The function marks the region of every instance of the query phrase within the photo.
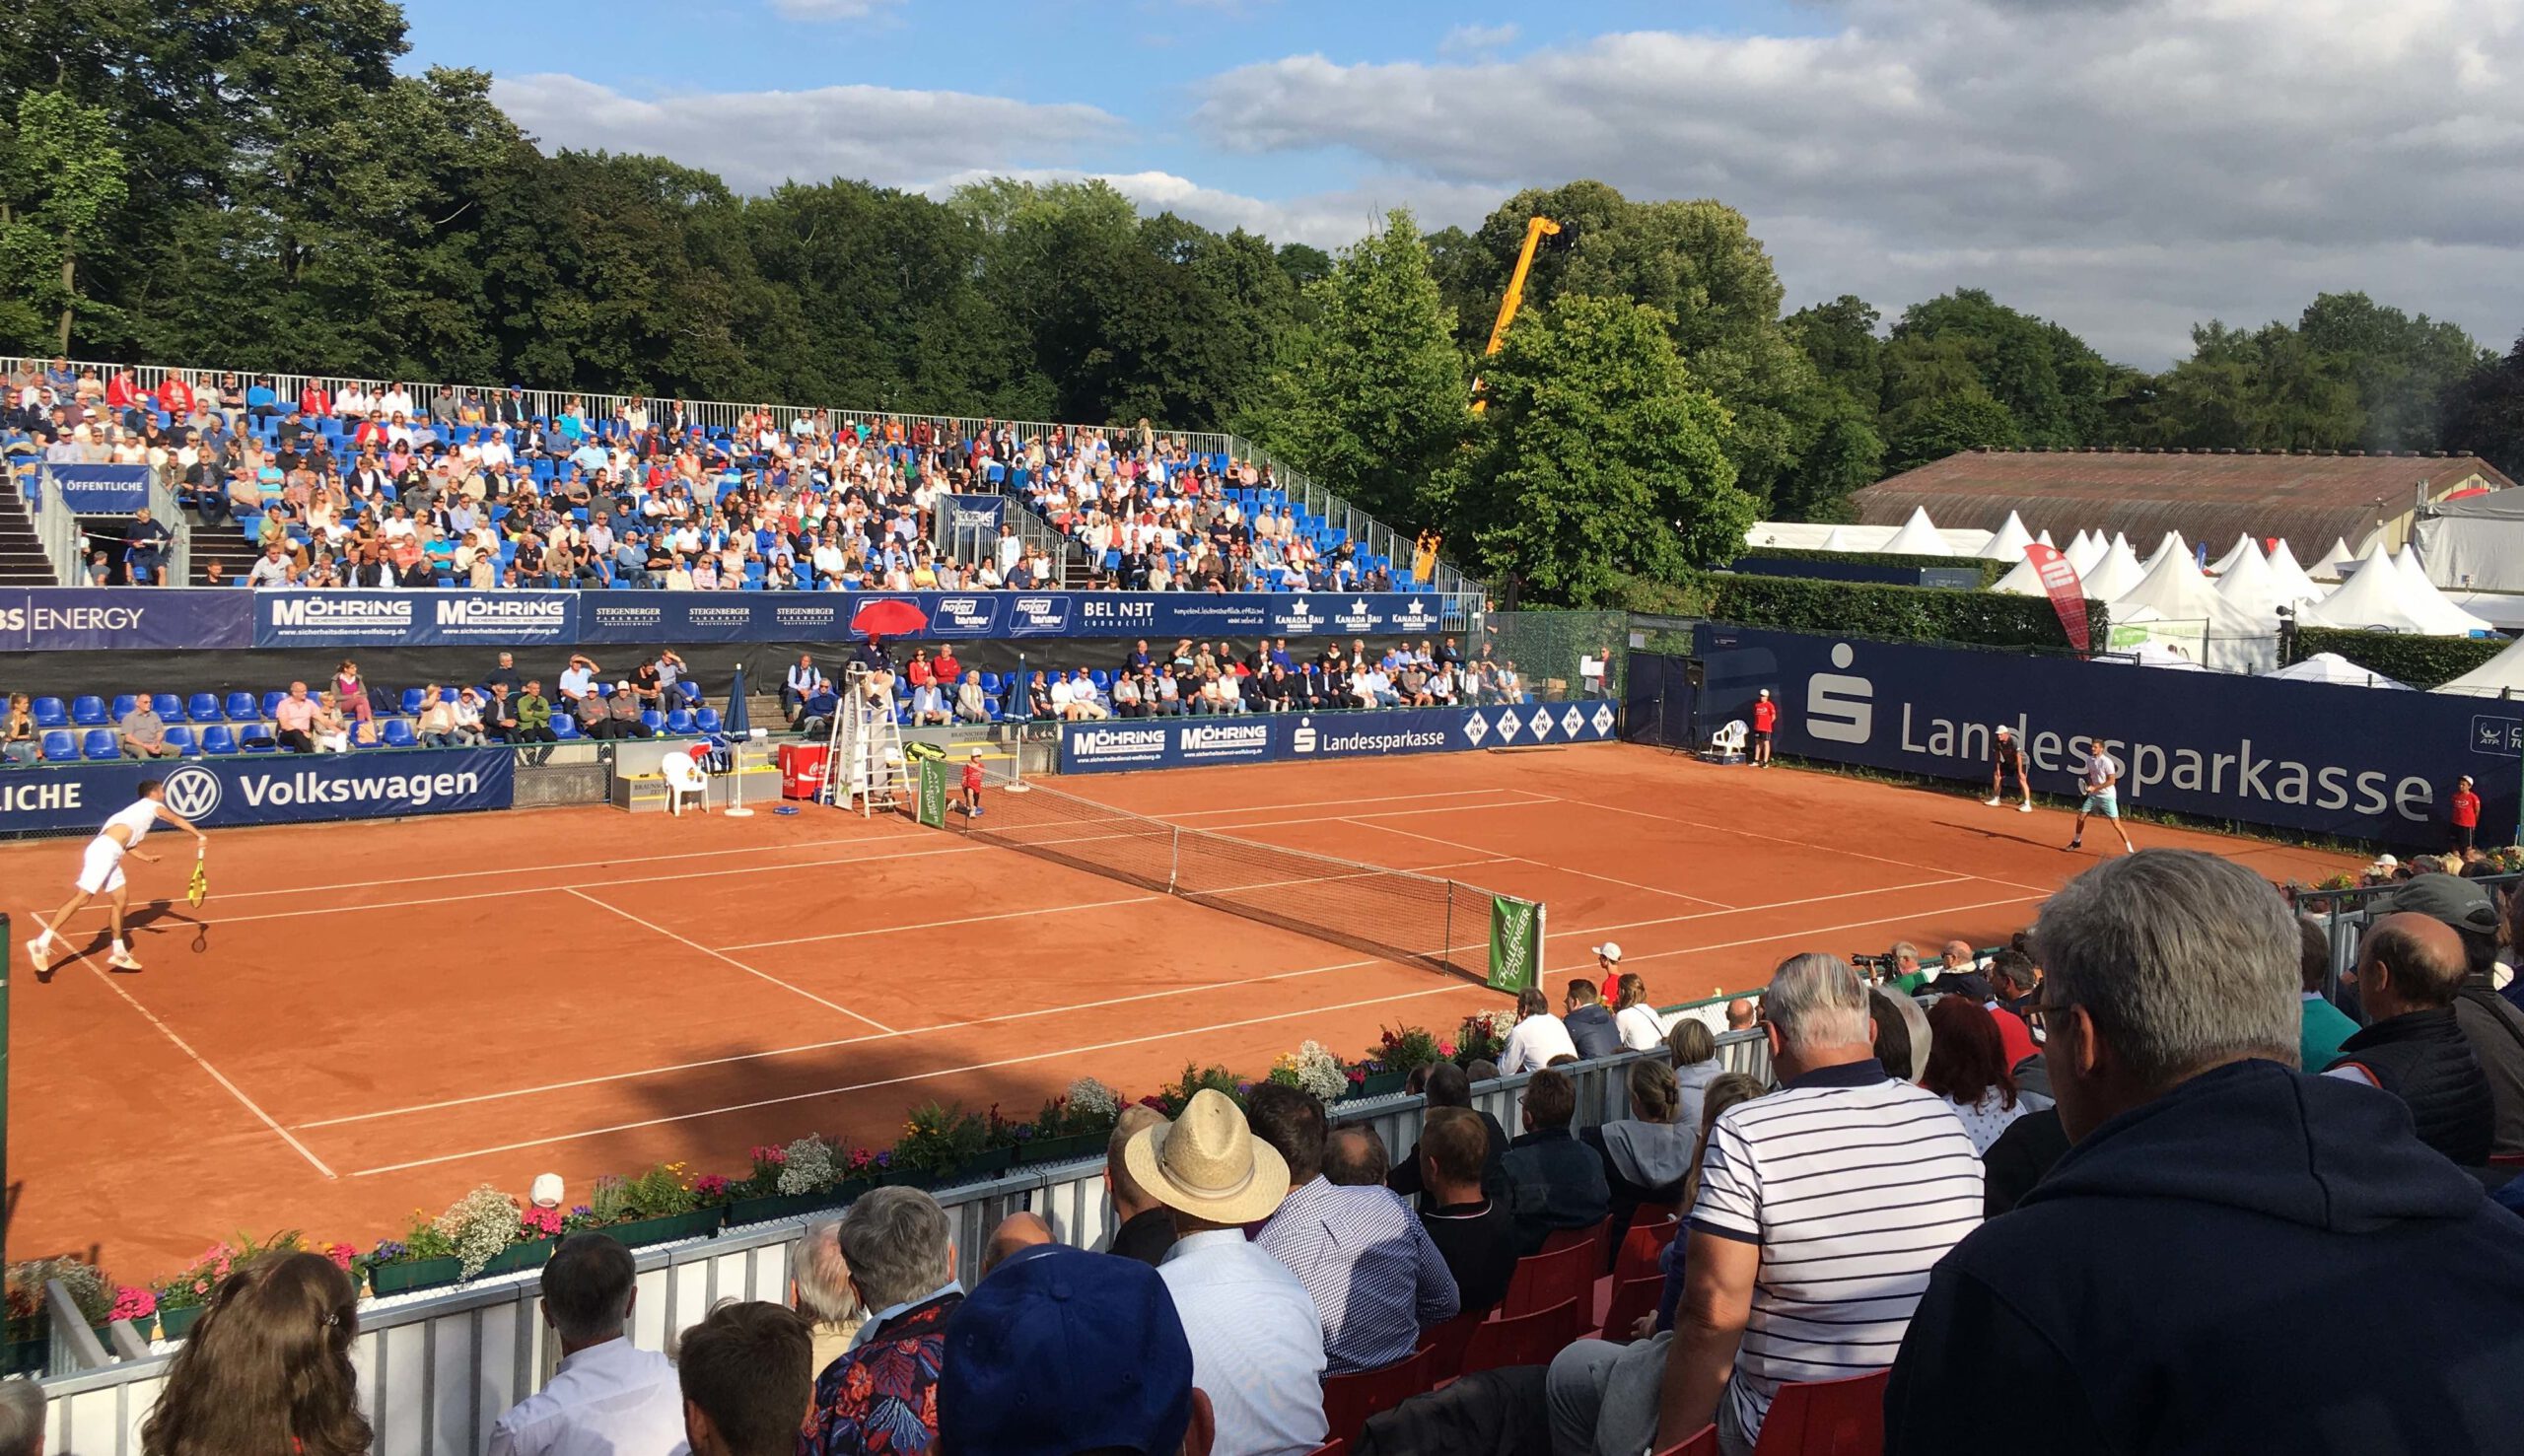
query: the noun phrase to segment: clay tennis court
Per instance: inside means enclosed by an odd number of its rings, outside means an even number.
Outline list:
[[[215,833],[208,904],[184,905],[185,855],[134,868],[138,974],[105,969],[103,914],[82,914],[68,938],[86,949],[39,979],[16,956],[11,1253],[92,1248],[125,1282],[171,1272],[217,1238],[294,1228],[364,1245],[485,1181],[513,1190],[558,1170],[577,1202],[596,1175],[681,1159],[698,1171],[742,1172],[749,1146],[816,1132],[884,1146],[909,1109],[934,1099],[1024,1117],[1081,1074],[1144,1094],[1196,1060],[1255,1075],[1307,1037],[1357,1056],[1389,1024],[1440,1028],[1505,1001],[1476,985],[947,833],[812,806],[794,816],[637,818],[599,807]],[[1662,1005],[1754,985],[1788,951],[2002,938],[2094,857],[2063,852],[2068,817],[1818,774],[1711,767],[1642,746],[1611,745],[1059,780],[1060,790],[1183,824],[1391,867],[1426,870],[1549,904],[1548,976],[1555,989],[1609,935]],[[67,887],[79,840],[0,848],[20,945]],[[2334,873],[2349,858],[2139,825],[2138,842],[2211,848],[2275,879]]]

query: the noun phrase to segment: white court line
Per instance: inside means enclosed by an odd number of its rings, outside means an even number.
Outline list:
[[[1926,865],[1858,851],[1838,845],[1817,843],[1756,832],[1732,825],[1713,823],[1578,798],[1558,797],[1555,801],[1718,831],[1812,851],[1867,860],[1916,870],[1935,872],[1953,867]],[[2044,896],[2056,893],[2058,888],[2034,885],[1989,875],[1974,874],[1969,876],[1989,883],[2035,891]]]
[[[1201,816],[1324,806],[1354,806],[1359,804],[1514,793],[1523,794],[1533,791],[1504,788],[1440,792],[1341,799],[1245,804],[1227,807],[1152,814],[1145,816],[1168,821]],[[1512,806],[1511,803],[1486,806]]]
[[[1940,916],[2047,899],[2052,891],[1939,908],[1831,926],[1804,929],[1733,941],[1636,955],[1626,955],[1622,964],[1626,967],[1636,962],[1770,943]],[[1567,969],[1592,969],[1592,960]]]
[[[299,1131],[379,1120],[530,1095],[850,1046],[880,1039],[871,1033],[844,1038],[596,1075],[531,1086],[295,1124]],[[1351,970],[1381,964],[1380,960],[1355,960],[1336,964],[1158,990],[1088,1003],[1046,1007],[912,1028],[894,1035],[910,1037],[956,1029],[966,1029],[1244,986]]]
[[[1959,875],[1759,905],[1734,907],[1653,919],[1618,923],[1578,931],[1547,931],[1547,938],[1591,936],[1608,933],[1667,925],[1723,915],[1747,915],[1785,908],[1877,895],[1920,888],[1974,882],[1974,876]]]
[[[1548,863],[1521,856],[1507,856],[1508,860],[1545,869],[1598,880],[1660,895],[1714,907],[1720,912],[1737,908],[1708,898],[1576,868],[1568,866]],[[1371,822],[1382,815],[1371,814],[1339,820],[1344,823],[1390,834],[1406,836],[1455,848],[1478,851],[1481,847]]]
[[[717,959],[737,969],[889,1034],[893,1028],[779,978],[751,967],[723,952],[701,944],[679,934],[657,925],[619,907],[597,899],[575,887],[567,887],[566,892],[590,904],[611,912],[651,931]]]
[[[243,1106],[327,1179],[338,1177],[325,1163],[197,1052],[181,1037],[96,964],[86,952],[79,952],[78,957],[87,969],[189,1058]],[[51,932],[40,916],[31,916],[44,933]]]
[[[1105,908],[1148,902],[1166,898],[1157,894],[1143,894],[1123,898],[923,922],[909,926],[897,926],[730,945],[722,948],[731,951],[740,951],[944,928]]]
[[[536,873],[583,868],[598,868],[691,859],[819,848],[828,846],[873,843],[899,836],[881,835],[862,835],[839,838],[744,846],[613,859],[467,870],[456,872],[272,889],[222,892],[223,900],[261,898],[433,882],[456,879],[466,880],[526,873]]]
[[[373,1176],[517,1150],[860,1091],[1044,1061],[1067,1059],[1099,1052],[1355,1008],[1382,1005],[1435,996],[1481,991],[1477,985],[1459,983],[1417,992],[1285,1011],[1205,1026],[1111,1041],[1090,1046],[1036,1053],[951,1068],[938,1069],[897,1076],[613,1125],[359,1170],[354,1177]]]

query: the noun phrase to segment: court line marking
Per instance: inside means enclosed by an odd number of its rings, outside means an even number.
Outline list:
[[[1933,917],[2044,900],[2056,892],[2047,890],[2039,893],[1922,911],[1831,926],[1800,929],[1773,936],[1757,936],[1741,940],[1653,952],[1634,956],[1626,955],[1622,964],[1626,967],[1637,962],[1744,947]],[[1593,962],[1589,961],[1568,969],[1592,970]]]
[[[754,845],[742,845],[668,854],[497,868],[316,885],[301,885],[272,889],[222,892],[222,899],[260,898],[443,881],[585,868],[598,868],[691,859],[872,843],[898,837],[893,835],[859,835],[839,838]]]
[[[282,1140],[329,1181],[338,1177],[327,1165],[167,1024],[100,967],[86,950],[75,952],[82,965],[230,1093],[235,1100]],[[30,916],[46,935],[52,931],[40,916]]]
[[[1713,907],[1719,911],[1730,911],[1738,908],[1709,898],[1536,860],[1522,856],[1506,856],[1507,860],[1545,869],[1584,877],[1659,895]],[[1459,849],[1480,851],[1482,847],[1371,822],[1381,815],[1369,814],[1343,819],[1338,822],[1390,834],[1405,836]]]
[[[1558,802],[1702,828],[1812,851],[1867,860],[1915,870],[1936,871],[1952,867],[1926,865],[1863,852],[1837,845],[1819,843],[1761,833],[1731,825],[1712,823],[1586,799],[1555,797]],[[2058,887],[2043,887],[1991,875],[1971,874],[1967,876],[1989,883],[2033,891],[2045,896],[2057,893]]]
[[[1339,1011],[1481,990],[1476,986],[1461,983],[1387,997],[1276,1012],[1237,1020],[1112,1041],[1089,1046],[1049,1051],[750,1101],[495,1145],[356,1171],[354,1177],[373,1176],[728,1114],[1043,1061],[1073,1058],[1092,1053]]]
[[[873,1035],[862,1035],[596,1075],[376,1111],[301,1122],[294,1127],[307,1130],[397,1117],[466,1105],[854,1045],[877,1039]],[[1381,959],[1361,959],[1321,966],[1164,989],[1087,1003],[1051,1006],[909,1028],[898,1035],[917,1036],[941,1031],[978,1027],[1304,977],[1391,963]],[[1579,937],[1730,914],[1740,915],[1970,880],[1966,875],[1735,909],[1550,932],[1549,938]],[[1545,970],[1547,976],[1584,967],[1575,965]],[[1481,948],[1481,941],[1446,948],[1451,951]],[[1873,923],[1889,923],[1904,918],[1897,916]]]
[[[638,1078],[857,1045],[880,1039],[872,1033],[811,1043],[594,1075],[523,1088],[476,1094],[397,1108],[302,1122],[294,1126],[301,1131],[378,1120]],[[1052,1006],[910,1028],[894,1035],[905,1037],[985,1026],[1323,974],[1386,964],[1382,960],[1363,959],[1334,964],[1157,990],[1083,1004]]]
[[[1213,815],[1310,807],[1337,806],[1433,798],[1534,792],[1518,789],[1498,788],[1461,791],[1435,792],[1357,798],[1234,805],[1227,807],[1168,812],[1146,816],[1167,820]]]
[[[723,952],[697,942],[680,934],[657,925],[627,910],[590,895],[575,886],[565,887],[566,892],[590,904],[610,912],[690,948],[715,958],[739,970],[889,1034],[894,1030],[882,1023],[782,979],[756,969]]]
[[[1143,894],[1128,897],[924,922],[907,926],[895,926],[729,945],[723,948],[729,951],[739,951],[827,941],[1049,915],[1150,902],[1167,897],[1157,894]]]

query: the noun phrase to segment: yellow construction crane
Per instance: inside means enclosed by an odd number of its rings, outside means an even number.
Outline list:
[[[1561,234],[1561,225],[1546,217],[1536,216],[1530,219],[1517,260],[1507,287],[1498,316],[1484,352],[1485,359],[1499,352],[1512,320],[1520,307],[1523,290],[1538,247],[1543,238]],[[1480,413],[1486,409],[1486,400],[1481,398],[1482,381],[1477,376],[1473,385],[1473,412]]]

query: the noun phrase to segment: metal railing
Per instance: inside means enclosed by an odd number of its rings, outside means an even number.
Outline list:
[[[63,498],[65,494],[50,480],[48,467],[38,470],[36,498],[29,507],[37,541],[53,571],[55,583],[64,586],[78,585],[82,579],[86,537],[76,515]]]
[[[542,1318],[537,1276],[521,1273],[456,1289],[363,1302],[352,1356],[363,1406],[376,1430],[375,1456],[463,1456],[484,1447],[493,1421],[509,1407],[541,1387],[558,1363],[557,1344]],[[634,1251],[639,1272],[632,1339],[641,1348],[659,1350],[722,1298],[785,1301],[789,1295],[789,1249],[811,1219],[800,1218],[746,1227],[708,1238]],[[1028,1209],[1046,1218],[1062,1242],[1089,1247],[1107,1240],[1115,1228],[1100,1156],[1014,1172],[937,1194],[951,1219],[961,1279],[974,1283],[993,1228],[1009,1213]],[[166,1379],[169,1352],[94,1366],[46,1380],[48,1449],[64,1456],[138,1456],[140,1427]],[[1654,1052],[1619,1056],[1561,1069],[1578,1084],[1578,1123],[1585,1126],[1627,1115],[1627,1066]],[[1370,1125],[1397,1154],[1417,1143],[1427,1105],[1418,1095],[1396,1094],[1333,1108],[1336,1123]],[[1719,1060],[1729,1069],[1769,1078],[1768,1038],[1754,1030],[1718,1037]],[[1477,1084],[1473,1105],[1516,1127],[1528,1075]],[[75,1333],[98,1345],[83,1322]]]
[[[637,404],[656,423],[680,404],[689,422],[709,429],[734,428],[740,419],[768,411],[783,429],[802,416],[869,427],[881,439],[886,425],[899,424],[907,437],[917,424],[958,438],[986,424],[1008,428],[1020,446],[1059,435],[1118,440],[1138,436],[1138,427],[1085,425],[806,405],[689,399],[531,388],[523,391],[528,417],[556,418],[576,401],[589,421],[608,420]],[[1397,578],[1409,574],[1413,543],[1282,459],[1237,436],[1219,432],[1168,431],[1151,426],[1151,438],[1180,442],[1191,451],[1250,462],[1299,506],[1346,532],[1365,550],[1397,562]],[[374,395],[397,382],[352,376],[157,365],[126,366],[98,361],[67,361],[72,371],[93,370],[105,381],[128,367],[141,389],[154,393],[168,377],[180,374],[190,382],[234,377],[239,397],[230,401],[224,384],[222,409],[244,411],[244,388],[268,379],[285,413],[311,380],[334,392],[351,383]],[[459,401],[468,392],[492,419],[508,391],[500,386],[454,383]],[[1437,590],[1481,592],[1481,585],[1440,561],[1431,584]],[[440,383],[406,385],[416,420],[431,414]],[[48,366],[46,357],[0,356],[0,375]]]

